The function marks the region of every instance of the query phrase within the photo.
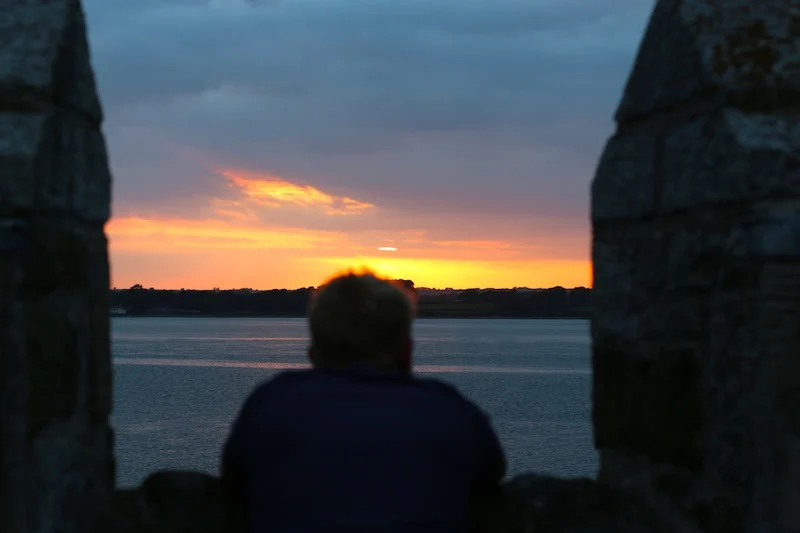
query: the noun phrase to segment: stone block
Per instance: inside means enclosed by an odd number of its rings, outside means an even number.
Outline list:
[[[61,144],[63,151],[61,161],[63,165],[62,172],[66,172],[68,168],[73,168],[73,176],[71,201],[73,214],[80,219],[97,223],[105,223],[111,216],[111,204],[112,182],[109,165],[106,143],[101,131],[95,128],[83,128],[76,127],[62,137]],[[76,156],[78,152],[80,157]]]
[[[111,504],[114,488],[113,463],[110,459],[112,451],[106,426],[93,424],[84,417],[77,416],[69,419],[55,421],[42,430],[33,441],[29,453],[30,468],[28,483],[33,492],[29,496],[38,512],[31,518],[30,531],[82,533],[96,531],[101,524],[99,511]]]
[[[76,115],[57,110],[51,115],[48,134],[39,157],[41,162],[40,167],[38,206],[40,210],[53,213],[65,208],[69,216],[74,216],[82,220],[98,223],[105,223],[110,215],[111,191],[111,178],[105,141],[99,127],[84,120]]]
[[[700,292],[665,291],[653,295],[647,308],[643,310],[640,322],[640,339],[645,342],[652,343],[682,343],[699,347],[705,342],[708,327],[709,313],[707,302],[707,295]]]
[[[593,415],[596,445],[601,450],[601,477],[617,484],[627,484],[632,473],[621,470],[611,456],[642,460],[643,487],[654,483],[653,473],[658,464],[685,468],[695,484],[712,477],[716,484],[696,518],[709,531],[751,531],[753,526],[780,519],[794,526],[798,519],[786,499],[800,491],[795,472],[800,472],[795,433],[788,429],[790,419],[777,396],[780,390],[792,395],[796,373],[785,364],[771,375],[782,375],[785,381],[763,377],[771,353],[782,353],[785,361],[794,360],[800,351],[797,340],[800,275],[795,254],[797,203],[785,194],[783,198],[742,200],[713,207],[699,206],[645,220],[594,221],[593,256],[595,276],[593,300]]]
[[[753,212],[751,217],[744,221],[742,231],[746,233],[745,238],[748,244],[748,254],[753,257],[768,260],[778,260],[795,261],[800,260],[800,208],[792,203],[778,203]]]
[[[662,283],[666,292],[690,293],[706,297],[713,290],[731,285],[753,287],[757,282],[757,273],[752,263],[744,260],[745,247],[737,238],[737,225],[740,218],[747,215],[747,209],[731,208],[696,212],[673,219],[667,242]]]
[[[30,401],[28,419],[30,438],[35,438],[38,432],[53,422],[75,416],[86,416],[98,421],[105,421],[110,411],[110,357],[108,345],[108,312],[101,316],[98,308],[107,304],[107,299],[102,295],[108,284],[106,242],[102,228],[89,228],[76,224],[41,220],[29,223],[27,246],[23,256],[24,276],[21,282],[20,296],[25,303],[26,348],[29,373]]]
[[[17,213],[29,212],[35,208],[37,191],[37,164],[48,129],[48,118],[46,114],[16,113],[1,113],[0,118],[0,187],[0,214],[8,216]]]
[[[595,221],[592,245],[592,255],[594,278],[592,298],[592,337],[595,342],[632,345],[641,340],[644,317],[654,298],[661,293],[664,283],[664,276],[666,248],[662,229],[650,222],[632,223],[626,226],[615,223],[603,223]]]
[[[663,182],[659,208],[664,214],[706,206],[793,196],[800,198],[800,121],[791,116],[756,114],[747,114],[730,108],[712,115],[696,117],[670,130],[665,136],[662,168]]]
[[[20,248],[17,244],[20,231],[16,224],[12,224],[8,221],[2,221],[0,227],[0,244],[5,244],[0,249],[0,516],[7,531],[25,531],[27,520],[27,494],[19,489],[27,483],[28,475],[23,459],[26,455],[28,446],[27,425],[28,388],[26,366],[24,324],[24,308],[19,289],[19,282],[23,273],[23,266],[18,254],[12,253]]]
[[[476,518],[471,529],[477,533],[613,533],[656,533],[660,532],[687,533],[696,531],[691,523],[672,507],[668,505],[653,491],[624,489],[586,478],[563,479],[534,473],[517,476],[505,483],[498,495],[475,502],[473,511]]]
[[[6,254],[22,250],[26,245],[26,238],[28,225],[26,221],[18,219],[0,219],[0,254]],[[16,259],[12,254],[11,258]]]
[[[636,119],[662,111],[669,112],[679,105],[692,100],[714,106],[730,104],[747,108],[770,109],[792,105],[800,91],[800,48],[797,44],[800,24],[800,11],[795,3],[784,0],[725,0],[661,0],[657,4],[649,23],[616,115],[618,123]]]
[[[651,222],[632,222],[626,225],[611,223],[595,222],[593,229],[592,257],[594,265],[594,288],[597,295],[612,287],[627,292],[636,292],[644,295],[650,291],[660,288],[663,282],[667,250],[666,229],[663,225]]]
[[[698,469],[717,448],[706,437],[706,431],[727,431],[736,426],[737,393],[746,399],[745,373],[755,371],[745,355],[753,344],[747,342],[748,326],[744,318],[753,306],[750,296],[756,294],[761,274],[760,260],[752,255],[752,234],[744,230],[750,209],[691,213],[676,217],[627,224],[595,222],[593,248],[595,277],[593,300],[594,423],[597,448],[645,456],[654,463],[664,462]],[[738,435],[722,437],[723,442],[740,442]],[[712,420],[719,420],[720,427],[707,425]],[[737,334],[736,344],[725,342]]]
[[[764,445],[772,439],[766,430],[765,414],[756,395],[757,375],[760,353],[757,329],[752,319],[757,313],[757,291],[753,289],[740,289],[731,288],[713,293],[709,298],[710,318],[704,361],[706,377],[704,423],[705,471],[720,479],[730,500],[734,502],[739,522],[765,523],[768,519],[761,508],[764,502],[756,488],[762,480],[770,477],[770,461],[763,456]]]
[[[151,474],[138,489],[117,490],[114,503],[103,518],[102,533],[233,533],[244,530],[242,517],[230,510],[218,478],[200,472],[184,471],[161,471]]]
[[[630,493],[652,494],[650,501],[663,502],[666,508],[692,522],[692,530],[708,532],[731,532],[743,530],[741,502],[731,495],[720,480],[710,474],[665,463],[652,463],[645,457],[605,450],[602,457],[603,461],[600,480],[604,482],[606,478],[612,481],[615,486],[622,486]]]
[[[665,462],[689,468],[699,468],[703,459],[701,441],[703,402],[703,378],[698,351],[696,345],[664,342],[642,342],[634,345],[621,346],[610,343],[595,344],[593,355],[593,420],[595,428],[595,441],[598,449],[610,448],[644,456],[655,462]]]
[[[0,171],[4,178],[0,183],[0,214],[15,216],[36,212],[53,216],[75,217],[92,222],[104,223],[110,216],[111,179],[105,142],[100,129],[79,116],[56,109],[39,113],[12,113],[0,115]]]
[[[112,437],[108,424],[111,402],[111,381],[108,329],[106,241],[102,228],[50,219],[24,219],[0,221],[0,237],[8,241],[0,251],[0,403],[0,508],[4,525],[15,531],[60,531],[74,533],[92,530],[97,511],[114,488]]]
[[[79,0],[55,0],[44,2],[32,2],[21,0],[5,0],[0,21],[0,32],[3,36],[3,45],[0,49],[0,98],[4,109],[12,109],[16,106],[29,108],[45,106],[49,103],[85,116],[98,124],[102,119],[102,112],[90,63],[88,44],[86,39],[84,14]]]
[[[654,214],[656,194],[656,155],[659,139],[654,135],[623,134],[614,136],[609,140],[599,162],[592,185],[591,218],[598,221],[640,218]]]
[[[758,294],[757,321],[760,349],[756,380],[756,401],[759,412],[761,455],[771,460],[763,462],[759,471],[761,482],[755,488],[765,492],[764,500],[770,502],[776,523],[787,532],[800,529],[800,514],[795,503],[800,495],[800,406],[800,386],[796,377],[800,374],[800,258],[767,261],[764,265]]]

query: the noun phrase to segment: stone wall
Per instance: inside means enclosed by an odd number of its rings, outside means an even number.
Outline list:
[[[114,485],[112,437],[108,422],[112,399],[107,296],[109,282],[106,243],[103,226],[109,216],[111,182],[104,139],[100,127],[102,116],[89,61],[83,14],[78,1],[31,2],[3,0],[0,15],[0,529],[13,533],[86,532],[110,495]]]
[[[595,438],[602,459],[599,479],[559,479],[533,474],[518,476],[472,509],[475,532],[787,532],[800,530],[800,507],[791,505],[800,493],[800,445],[795,404],[800,361],[800,5],[797,0],[661,0],[654,11],[616,117],[618,126],[601,159],[592,188],[594,283],[593,353]],[[224,508],[217,478],[194,472],[156,472],[135,490],[115,490],[111,432],[108,425],[111,380],[108,329],[108,262],[103,226],[109,215],[110,177],[101,127],[102,116],[89,61],[83,15],[78,0],[3,1],[0,22],[0,286],[0,525],[11,533],[110,531],[125,533],[217,533],[241,531],[239,520]]]
[[[615,118],[618,126],[601,159],[592,190],[594,285],[593,348],[595,441],[601,455],[600,479],[619,485],[671,485],[680,494],[676,501],[690,511],[707,531],[800,531],[800,515],[794,502],[800,495],[800,444],[795,402],[800,393],[800,2],[783,0],[664,0],[655,9]]]
[[[588,479],[560,479],[528,473],[509,481],[495,494],[478,503],[473,510],[472,531],[478,533],[672,533],[695,531],[685,518],[663,503],[657,493],[622,489]],[[240,518],[226,511],[218,479],[210,475],[194,472],[165,471],[154,473],[137,489],[117,491],[112,511],[107,517],[103,531],[118,533],[238,533],[244,531]]]

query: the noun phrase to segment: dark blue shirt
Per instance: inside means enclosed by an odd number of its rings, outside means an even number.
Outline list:
[[[246,507],[251,533],[379,532],[465,532],[470,499],[477,491],[494,486],[505,475],[505,456],[485,414],[450,386],[436,380],[361,368],[338,373],[316,370],[284,372],[258,387],[245,402],[223,452],[222,481]]]

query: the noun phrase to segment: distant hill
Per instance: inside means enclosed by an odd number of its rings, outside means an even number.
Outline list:
[[[170,290],[148,289],[138,285],[127,289],[113,289],[110,293],[111,314],[131,316],[181,316],[300,317],[305,316],[313,288],[269,290],[240,289],[232,290]],[[418,299],[418,316],[424,318],[588,318],[591,289],[554,287],[546,289],[442,289],[414,288]],[[403,281],[411,289],[414,282]]]

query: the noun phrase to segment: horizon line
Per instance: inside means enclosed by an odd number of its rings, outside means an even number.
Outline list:
[[[546,290],[561,289],[569,291],[576,290],[592,290],[592,287],[583,286],[567,287],[557,285],[549,287],[527,287],[523,286],[507,287],[479,287],[459,288],[449,287],[445,288],[423,287],[414,287],[415,290],[436,291],[443,292],[448,291],[459,292],[463,292],[471,290],[488,291],[497,291],[520,290],[539,291]],[[299,291],[319,288],[321,286],[308,286],[293,288],[280,288],[258,289],[246,287],[232,288],[221,288],[217,287],[209,288],[162,288],[146,287],[142,286],[142,290],[165,291],[177,292],[184,291],[217,291],[221,292],[230,291],[251,291],[256,292],[281,291]],[[115,291],[127,291],[133,289],[134,286],[125,288],[121,287],[112,287],[108,290]],[[394,281],[403,281],[401,280],[391,280]]]

